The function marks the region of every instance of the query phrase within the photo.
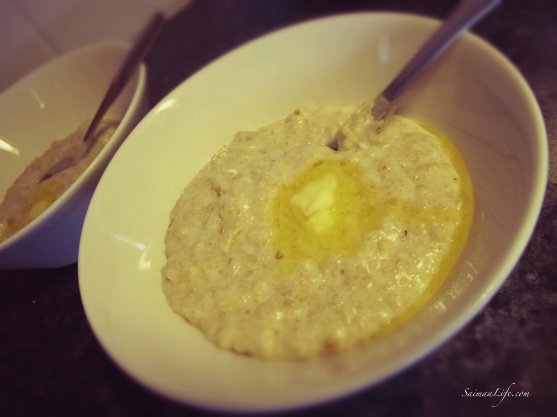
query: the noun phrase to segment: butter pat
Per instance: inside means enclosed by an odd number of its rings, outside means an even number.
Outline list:
[[[322,232],[334,224],[333,209],[338,180],[335,175],[330,173],[310,182],[291,198],[291,204],[300,209],[307,220],[308,225],[317,232]]]

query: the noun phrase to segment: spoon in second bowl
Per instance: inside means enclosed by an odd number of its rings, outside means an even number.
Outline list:
[[[432,35],[387,87],[376,97],[371,113],[374,120],[379,121],[383,120],[394,111],[402,96],[416,79],[438,58],[458,39],[463,32],[472,26],[499,4],[501,0],[461,0],[457,6],[443,23]],[[327,146],[336,151],[339,147],[338,135]]]
[[[156,13],[151,18],[131,48],[119,70],[113,79],[83,138],[84,145],[82,151],[75,155],[62,159],[47,170],[38,182],[41,182],[66,169],[74,165],[82,159],[89,151],[93,146],[95,142],[95,131],[107,111],[123,90],[134,71],[143,59],[159,33],[165,20],[162,13]]]

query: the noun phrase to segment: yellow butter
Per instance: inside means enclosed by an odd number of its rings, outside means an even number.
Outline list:
[[[301,191],[292,196],[291,203],[302,211],[307,220],[308,225],[317,232],[322,232],[333,225],[334,221],[333,213],[332,213],[338,181],[334,174],[327,174],[304,186]]]

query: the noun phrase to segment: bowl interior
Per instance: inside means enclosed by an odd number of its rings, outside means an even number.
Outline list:
[[[19,81],[0,95],[0,164],[2,171],[0,178],[0,196],[3,196],[6,190],[29,163],[44,152],[54,140],[64,138],[76,130],[81,123],[92,118],[111,80],[123,59],[128,48],[125,44],[115,43],[93,45],[71,52],[44,65]],[[110,109],[108,116],[121,119],[128,108],[134,93],[137,82],[137,75]]]
[[[0,198],[4,199],[4,194],[14,181],[29,164],[46,150],[54,140],[63,139],[76,130],[84,121],[93,117],[113,77],[128,51],[128,44],[112,43],[95,44],[81,48],[53,60],[26,76],[0,95]],[[122,141],[145,113],[146,107],[145,83],[146,71],[143,64],[131,78],[124,90],[108,111],[107,117],[121,120],[113,135],[97,156],[84,171],[60,197],[33,221],[0,244],[0,268],[19,268],[56,267],[70,264],[77,260],[79,238],[86,210],[96,184],[108,162]]]
[[[266,36],[228,54],[192,76],[157,105],[130,136],[108,168],[97,189],[88,212],[81,241],[79,264],[80,288],[86,312],[99,341],[118,364],[141,383],[169,397],[206,407],[231,410],[266,410],[290,408],[332,398],[377,382],[418,359],[459,329],[494,293],[518,258],[532,230],[541,203],[547,155],[543,125],[536,102],[523,79],[499,53],[475,36],[467,35],[414,88],[399,111],[438,128],[451,138],[469,165],[476,193],[476,214],[467,248],[454,273],[427,306],[398,330],[370,345],[333,357],[303,362],[266,362],[219,351],[169,309],[162,293],[160,271],[164,261],[164,238],[170,212],[187,182],[219,148],[229,142],[236,131],[255,128],[284,117],[297,107],[336,104],[357,104],[378,94],[439,23],[433,20],[414,16],[384,13],[365,13],[328,18],[298,25]]]

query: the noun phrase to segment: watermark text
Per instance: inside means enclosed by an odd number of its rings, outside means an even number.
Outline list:
[[[515,387],[516,383],[514,382],[505,388],[497,387],[495,390],[485,391],[469,388],[470,387],[465,388],[462,397],[469,398],[475,397],[476,398],[493,398],[494,402],[490,407],[498,407],[505,399],[510,398],[530,398],[531,394],[527,391],[523,391],[519,390]]]

